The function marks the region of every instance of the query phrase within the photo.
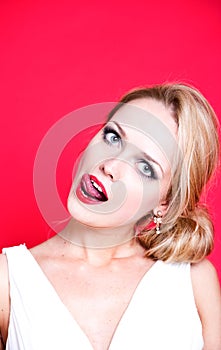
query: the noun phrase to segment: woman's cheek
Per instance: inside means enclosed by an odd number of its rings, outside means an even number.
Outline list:
[[[151,212],[155,207],[159,205],[160,199],[160,182],[157,180],[143,179],[141,175],[134,173],[132,178],[128,177],[124,184],[126,188],[126,194],[124,202],[121,209],[121,214],[123,214],[122,211],[123,211],[125,220],[125,224],[127,219],[128,222],[136,221],[149,212]]]

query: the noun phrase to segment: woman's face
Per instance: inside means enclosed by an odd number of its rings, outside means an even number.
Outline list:
[[[72,185],[68,200],[68,208],[72,217],[84,224],[95,227],[113,228],[128,225],[132,226],[142,217],[154,210],[162,210],[166,208],[165,199],[170,183],[171,167],[177,148],[176,140],[177,126],[169,110],[165,108],[163,104],[153,99],[142,98],[123,105],[106,125],[94,137],[84,152]]]

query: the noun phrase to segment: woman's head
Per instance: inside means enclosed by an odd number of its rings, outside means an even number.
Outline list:
[[[153,209],[164,212],[166,207],[165,199],[169,187],[171,175],[171,164],[177,144],[176,142],[177,126],[175,121],[168,110],[161,102],[151,99],[139,99],[124,104],[95,136],[88,146],[84,153],[74,181],[69,202],[69,210],[74,217],[83,220],[87,224],[99,226],[106,225],[106,227],[126,226],[134,228],[136,221],[146,214],[152,214]],[[103,194],[97,193],[99,189],[103,189]]]
[[[89,225],[108,228],[137,222],[136,228],[143,229],[138,238],[139,242],[145,247],[147,256],[156,259],[176,261],[198,261],[211,252],[213,244],[213,228],[207,212],[200,203],[200,197],[205,186],[211,177],[217,164],[219,151],[217,130],[218,124],[216,117],[211,107],[203,96],[194,88],[181,84],[164,84],[147,88],[136,89],[126,94],[110,113],[107,124],[93,139],[85,151],[69,196],[68,205],[71,215]],[[147,228],[151,216],[159,210],[163,213],[162,233],[158,236],[154,229]]]
[[[141,242],[146,248],[149,256],[166,260],[188,260],[192,261],[197,260],[211,252],[213,244],[212,226],[207,214],[200,204],[200,197],[206,185],[210,179],[218,163],[219,154],[218,123],[215,113],[207,101],[200,92],[189,86],[182,84],[165,84],[161,85],[133,90],[124,96],[116,107],[109,115],[110,120],[124,103],[129,104],[141,100],[154,100],[162,103],[173,118],[177,126],[177,142],[179,151],[179,160],[175,170],[173,168],[173,176],[171,184],[166,197],[168,208],[163,220],[163,230],[161,236],[156,236],[153,231],[149,231],[139,238]],[[185,249],[185,247],[192,247],[192,249]]]

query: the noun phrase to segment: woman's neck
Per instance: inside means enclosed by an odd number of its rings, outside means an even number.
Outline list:
[[[80,258],[91,263],[96,265],[105,264],[114,259],[127,258],[134,255],[143,254],[143,249],[136,240],[132,227],[105,228],[96,228],[84,225],[72,219],[64,229],[57,235],[65,241],[69,243],[71,251]]]

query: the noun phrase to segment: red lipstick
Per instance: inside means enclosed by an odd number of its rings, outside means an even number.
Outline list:
[[[107,194],[105,189],[102,183],[93,175],[88,174],[84,174],[82,177],[80,182],[76,190],[76,194],[79,200],[86,204],[97,204],[108,200]]]
[[[88,175],[90,176],[90,180],[91,180],[98,184],[102,190],[103,194],[106,198],[107,200],[108,198],[104,185],[93,175]]]

